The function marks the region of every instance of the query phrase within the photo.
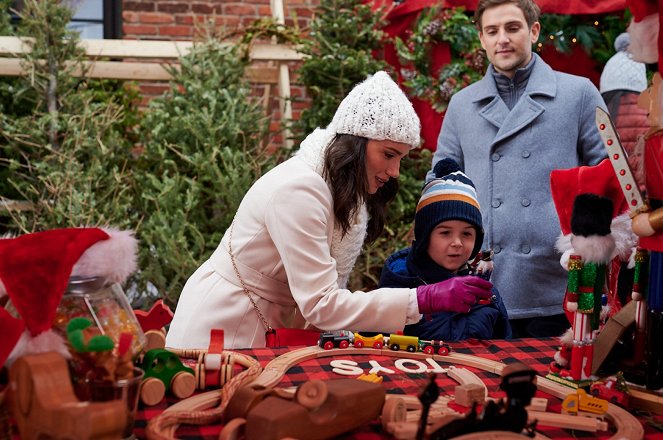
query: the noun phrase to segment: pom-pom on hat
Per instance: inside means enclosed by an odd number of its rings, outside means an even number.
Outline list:
[[[482,224],[482,218],[474,184],[460,169],[458,165],[453,159],[446,158],[437,162],[433,170],[436,177],[428,181],[423,188],[422,195],[416,208],[414,231],[415,237],[412,247],[412,251],[415,255],[424,257],[427,253],[430,234],[439,223],[450,220],[462,220],[476,227],[477,233],[476,242],[470,258],[474,258],[481,248],[484,234]]]
[[[0,239],[0,298],[7,294],[21,319],[12,318],[4,308],[0,308],[0,360],[0,366],[23,354],[50,351],[58,351],[67,356],[67,350],[62,339],[51,330],[59,304],[72,275],[83,277],[99,276],[111,282],[121,282],[136,269],[136,253],[137,243],[131,231],[120,231],[112,229],[86,228],[67,228],[27,234],[14,238]]]
[[[600,79],[600,92],[603,93],[616,90],[627,90],[639,93],[647,88],[646,65],[633,60],[631,54],[626,51],[629,46],[629,33],[622,33],[616,39],[614,45],[617,53],[608,60],[603,69]]]
[[[573,212],[571,218],[571,230],[574,235],[587,237],[594,236],[605,236],[611,234],[611,227],[613,208],[613,201],[609,198],[590,193],[584,193],[576,196],[573,206]]]
[[[336,112],[328,129],[338,134],[349,134],[375,140],[388,140],[408,144],[413,148],[418,146],[420,142],[420,121],[411,103],[401,89],[385,71],[379,71],[354,87],[350,93],[343,99]]]

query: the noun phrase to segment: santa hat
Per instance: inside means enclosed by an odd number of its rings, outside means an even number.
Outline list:
[[[27,234],[14,238],[0,240],[0,297],[8,295],[20,318],[12,318],[5,309],[0,309],[0,332],[3,336],[0,340],[0,366],[23,354],[50,351],[61,351],[66,357],[67,351],[62,339],[51,330],[58,306],[71,276],[89,277],[96,276],[103,277],[109,282],[123,282],[136,268],[136,253],[137,243],[131,231],[93,228],[67,228]]]

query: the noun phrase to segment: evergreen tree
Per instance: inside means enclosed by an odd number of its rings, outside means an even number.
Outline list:
[[[150,245],[142,249],[141,264],[144,279],[150,280],[158,292],[172,305],[176,303],[185,281],[218,245],[244,194],[262,171],[275,163],[279,156],[265,154],[262,147],[269,125],[260,103],[251,96],[245,73],[248,62],[243,47],[224,44],[213,38],[201,44],[196,44],[190,53],[181,58],[181,70],[172,70],[173,78],[169,92],[164,96],[151,101],[141,127],[144,151],[140,158],[139,190],[144,204],[142,208],[145,215],[141,224],[140,240]]]
[[[374,57],[372,52],[378,50],[385,43],[385,35],[379,28],[384,24],[382,12],[373,12],[370,5],[358,0],[321,0],[311,24],[310,34],[304,40],[300,51],[308,55],[299,71],[299,81],[304,85],[311,100],[311,106],[302,112],[300,120],[295,123],[294,132],[300,141],[318,126],[325,127],[330,123],[337,107],[354,85],[365,79],[368,75],[384,68],[386,63]]]
[[[58,227],[111,224],[120,227],[132,227],[135,223],[131,201],[131,177],[127,170],[131,160],[122,125],[124,114],[122,106],[112,99],[100,101],[96,91],[85,77],[84,55],[78,45],[79,35],[67,29],[73,11],[56,0],[25,0],[17,33],[24,38],[31,50],[22,55],[21,65],[27,74],[13,82],[11,92],[21,100],[21,107],[9,105],[13,112],[0,113],[0,142],[3,146],[4,165],[10,172],[0,197],[15,196],[30,203],[34,209],[27,211],[10,211],[7,229],[22,233]],[[4,190],[13,192],[5,195]]]

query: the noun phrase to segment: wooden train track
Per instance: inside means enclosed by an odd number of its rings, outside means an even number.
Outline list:
[[[267,388],[276,386],[291,367],[308,360],[334,356],[353,355],[369,355],[395,357],[410,359],[423,359],[432,358],[436,361],[472,367],[485,371],[500,375],[506,364],[472,355],[453,353],[444,356],[435,354],[431,355],[419,352],[393,351],[389,349],[358,348],[350,347],[343,349],[325,350],[316,346],[291,351],[277,357],[267,364],[260,375],[251,384],[260,385]],[[606,418],[615,426],[616,431],[610,440],[630,439],[635,440],[644,438],[644,430],[640,422],[632,415],[616,405],[609,403]],[[180,401],[163,412],[191,411],[211,408],[219,404],[222,394],[221,390],[215,390]],[[562,399],[569,393],[569,388],[541,376],[537,376],[537,388],[542,391],[555,397]],[[565,423],[560,417],[568,419],[578,417],[542,412],[536,414],[540,424],[552,423]],[[477,379],[485,386],[479,378],[468,370],[462,369],[473,376],[452,368],[453,379],[463,383],[476,383]],[[482,437],[471,437],[463,436],[463,438],[499,439],[518,438],[509,433],[502,433],[498,435],[512,435],[508,437],[491,437],[483,433],[477,433]],[[537,439],[546,437],[537,435]],[[554,414],[547,418],[546,414]],[[572,425],[567,422],[566,427]],[[555,424],[549,426],[560,426]]]

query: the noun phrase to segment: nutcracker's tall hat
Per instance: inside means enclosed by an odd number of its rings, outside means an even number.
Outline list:
[[[628,206],[609,158],[594,166],[583,166],[569,169],[553,170],[550,177],[552,198],[558,214],[561,230],[564,235],[572,233],[571,222],[575,198],[580,194],[589,193],[611,199],[613,203],[612,218],[628,211]]]
[[[52,331],[53,324],[58,306],[71,276],[89,277],[94,276],[103,277],[109,282],[123,282],[136,268],[136,255],[137,243],[131,231],[121,231],[113,229],[85,228],[67,228],[27,234],[14,238],[0,239],[0,299],[7,295],[20,317],[13,317],[4,308],[0,309],[0,366],[9,363],[22,354],[50,351],[59,351],[66,356],[67,351],[61,338]]]

